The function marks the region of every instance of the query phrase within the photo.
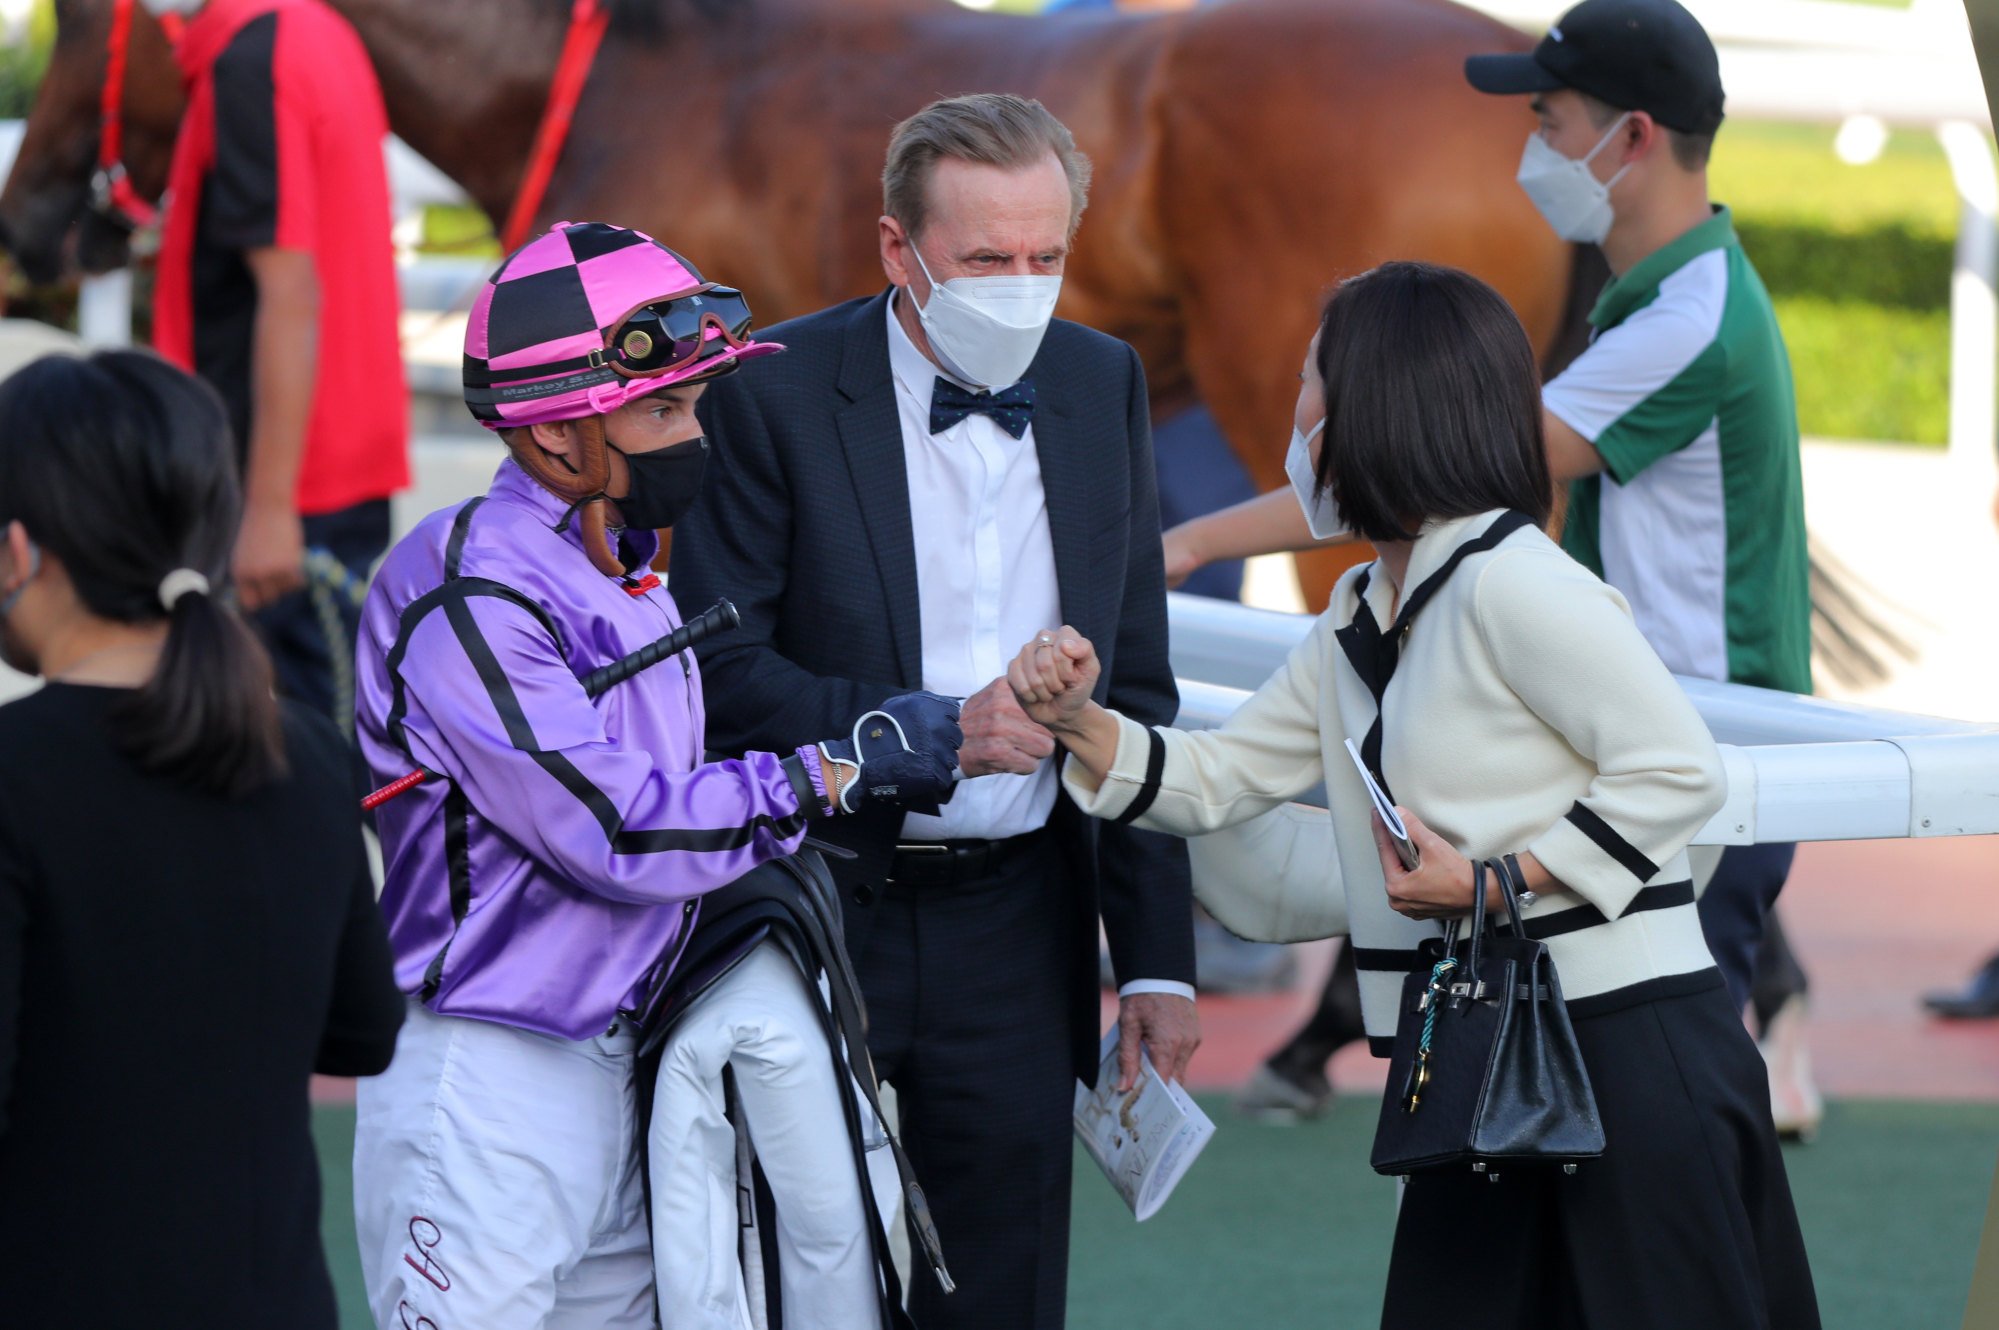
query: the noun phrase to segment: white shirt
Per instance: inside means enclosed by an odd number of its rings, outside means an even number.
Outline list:
[[[1032,425],[1016,440],[984,413],[975,413],[935,435],[928,429],[934,382],[943,372],[914,345],[897,318],[893,298],[886,305],[889,359],[904,446],[919,593],[923,688],[950,696],[969,697],[1002,676],[1011,658],[1036,634],[1061,625],[1060,595],[1040,466]],[[1058,777],[1052,757],[1028,775],[996,774],[962,782],[938,816],[907,813],[902,832],[904,842],[932,843],[948,839],[1003,839],[1044,828],[1058,795]],[[1122,986],[1120,997],[1148,991],[1194,995],[1187,984],[1141,979]]]
[[[918,577],[923,688],[950,696],[967,698],[1001,677],[1021,645],[1061,623],[1060,596],[1034,430],[1016,440],[984,413],[975,413],[934,436],[928,429],[934,382],[942,372],[911,342],[895,315],[894,300],[887,304],[889,356],[904,446]],[[1051,758],[1029,775],[996,774],[961,784],[939,817],[907,814],[902,836],[913,843],[966,838],[1003,839],[1043,828],[1057,798],[1057,780]]]

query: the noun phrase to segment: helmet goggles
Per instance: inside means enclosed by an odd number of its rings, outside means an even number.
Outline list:
[[[641,305],[624,316],[606,336],[606,357],[610,367],[624,378],[643,378],[666,374],[707,356],[722,355],[747,347],[753,316],[741,290],[707,282],[693,291]]]

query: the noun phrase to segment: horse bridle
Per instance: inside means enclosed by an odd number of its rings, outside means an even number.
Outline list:
[[[101,126],[97,162],[90,187],[90,208],[95,214],[129,232],[151,225],[158,217],[157,207],[140,196],[133,187],[122,156],[124,119],[124,90],[134,0],[114,0],[107,46],[107,68],[100,94]],[[179,15],[165,15],[161,20],[170,41],[178,41]]]

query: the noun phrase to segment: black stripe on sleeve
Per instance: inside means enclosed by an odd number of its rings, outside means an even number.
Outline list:
[[[279,14],[272,12],[250,20],[233,36],[213,64],[214,162],[202,189],[201,220],[208,242],[235,250],[264,248],[276,243],[281,202],[274,61]]]
[[[1571,823],[1641,882],[1648,882],[1659,873],[1659,868],[1620,835],[1594,811],[1578,800],[1565,816]]]
[[[803,758],[795,753],[781,759],[780,764],[788,779],[802,814],[812,817],[827,816],[824,802],[812,783]]]
[[[443,601],[447,619],[481,680],[514,748],[524,753],[584,805],[602,829],[615,854],[632,855],[672,852],[715,853],[743,848],[752,843],[758,832],[767,831],[781,839],[797,834],[805,824],[804,812],[780,819],[762,813],[741,826],[717,828],[661,828],[633,831],[624,827],[622,817],[607,795],[593,784],[563,753],[541,750],[511,684],[473,618],[468,597],[458,596]]]
[[[1145,776],[1138,792],[1129,806],[1113,820],[1115,825],[1128,825],[1144,814],[1154,802],[1159,791],[1166,757],[1165,741],[1156,729],[1148,727],[1149,750]]]

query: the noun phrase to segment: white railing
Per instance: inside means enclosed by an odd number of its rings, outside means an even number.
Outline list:
[[[1682,678],[1683,686],[1720,744],[1730,786],[1727,803],[1694,840],[1700,845],[1999,834],[1999,727],[1854,706],[1745,686]],[[1258,610],[1227,602],[1174,594],[1169,597],[1173,665],[1181,690],[1180,728],[1212,728],[1227,718],[1311,630],[1312,617]],[[1323,806],[1324,793],[1318,789],[1300,801]]]

